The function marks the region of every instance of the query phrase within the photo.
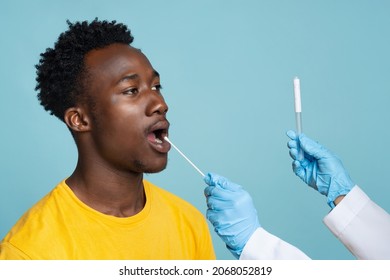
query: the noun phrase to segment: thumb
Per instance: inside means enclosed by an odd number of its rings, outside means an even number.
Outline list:
[[[242,187],[239,185],[229,181],[228,179],[224,177],[214,173],[212,173],[208,172],[204,179],[207,184],[211,186],[217,186],[217,185],[223,189],[232,191],[236,191],[241,189]]]

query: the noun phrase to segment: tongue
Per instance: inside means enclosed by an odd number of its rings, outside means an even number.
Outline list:
[[[151,142],[155,143],[156,137],[156,135],[152,132],[147,135],[147,139]]]

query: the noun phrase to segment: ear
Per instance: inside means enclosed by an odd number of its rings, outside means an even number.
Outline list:
[[[79,107],[71,107],[65,111],[64,118],[64,120],[67,125],[72,131],[77,132],[85,132],[90,130],[90,121],[88,116],[84,109]]]

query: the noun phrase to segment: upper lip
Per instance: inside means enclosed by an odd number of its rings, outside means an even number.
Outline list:
[[[151,125],[147,131],[148,134],[154,132],[158,131],[159,133],[160,134],[156,136],[161,136],[163,139],[163,137],[168,135],[168,132],[170,124],[169,123],[167,119],[161,119]],[[162,138],[161,140],[163,140]]]

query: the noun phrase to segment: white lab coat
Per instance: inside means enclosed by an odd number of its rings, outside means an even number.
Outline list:
[[[325,224],[330,230],[350,251],[355,256],[359,259],[390,259],[390,215],[384,210],[376,204],[356,185],[348,194],[323,220]],[[240,259],[244,260],[257,259],[285,259],[289,260],[298,259],[311,259],[297,248],[266,231],[262,228],[258,228],[248,241],[241,255]]]

